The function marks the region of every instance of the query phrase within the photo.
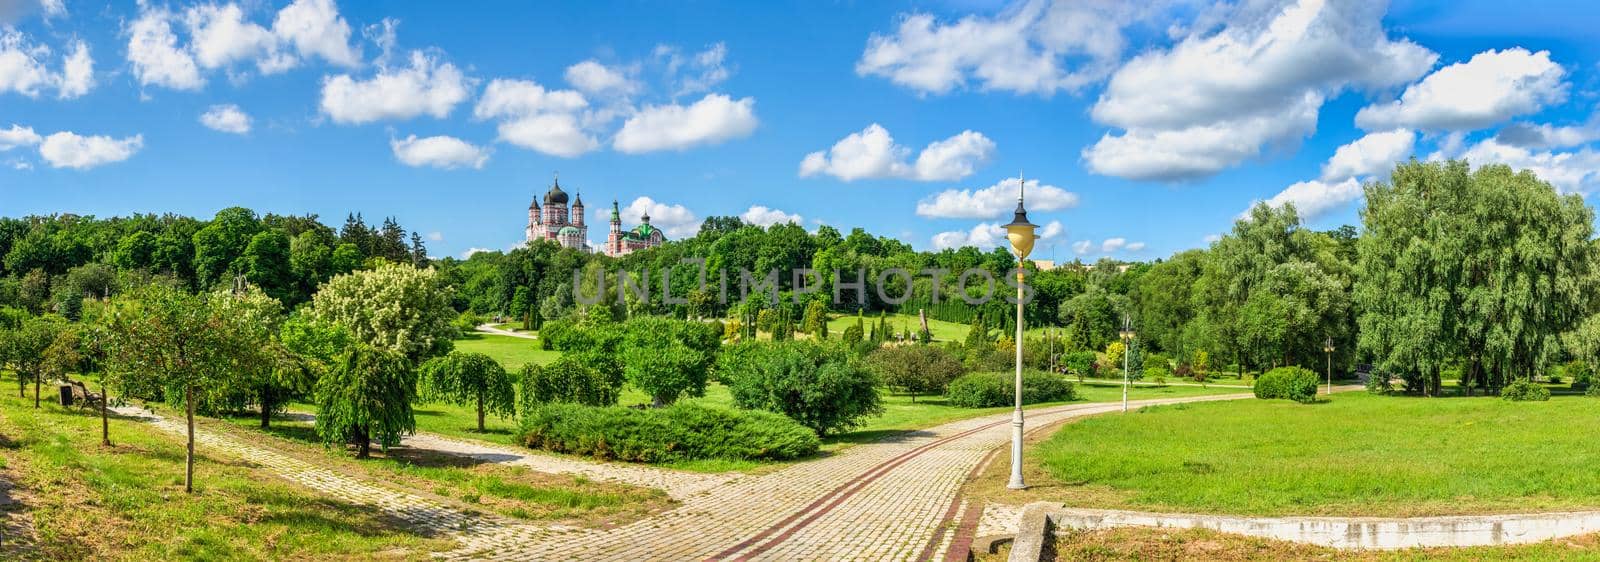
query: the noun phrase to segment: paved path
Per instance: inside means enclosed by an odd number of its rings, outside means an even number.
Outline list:
[[[485,333],[533,340],[538,340],[537,336],[502,329],[489,324],[482,324],[477,327],[477,331]]]
[[[656,488],[666,491],[673,499],[681,501],[722,485],[743,475],[739,473],[708,474],[668,470],[643,465],[619,463],[605,463],[541,453],[525,448],[518,448],[470,440],[462,440],[429,433],[420,433],[402,438],[402,447],[435,451],[474,458],[482,461],[520,466],[539,472],[573,474],[597,480],[608,480],[639,486]]]

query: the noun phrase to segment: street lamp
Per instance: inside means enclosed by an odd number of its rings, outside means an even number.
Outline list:
[[[1330,336],[1325,341],[1324,351],[1327,356],[1327,381],[1328,393],[1331,397],[1333,390],[1331,379],[1331,354],[1335,349]]]
[[[1024,204],[1025,180],[1019,173],[1019,197],[1013,221],[1005,226],[1008,241],[1017,257],[1017,306],[1015,352],[1015,376],[1012,448],[1012,468],[1008,488],[1018,490],[1026,488],[1022,473],[1022,453],[1024,426],[1022,403],[1023,388],[1022,377],[1023,353],[1023,285],[1024,273],[1023,262],[1031,251],[1038,237],[1035,233],[1037,226],[1028,221]]]
[[[1136,334],[1127,315],[1125,315],[1123,326],[1119,333],[1119,337],[1124,344],[1124,374],[1123,397],[1122,411],[1126,413],[1128,409],[1128,390],[1131,383],[1130,366],[1130,360],[1132,349],[1132,343]]]

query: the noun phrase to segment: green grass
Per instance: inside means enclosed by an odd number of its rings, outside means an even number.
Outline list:
[[[453,548],[453,540],[425,538],[396,527],[378,511],[322,497],[260,469],[229,459],[213,459],[202,445],[198,451],[195,494],[184,494],[182,484],[184,467],[182,439],[128,419],[111,420],[112,448],[99,446],[99,419],[90,412],[81,413],[47,404],[36,410],[30,401],[0,392],[0,456],[9,475],[18,484],[38,531],[39,559],[165,560],[170,559],[428,559],[431,552]]]
[[[477,333],[467,335],[454,341],[455,347],[459,351],[483,353],[492,357],[501,363],[504,368],[511,372],[519,371],[525,364],[532,363],[542,365],[552,362],[561,354],[557,351],[540,349],[541,341],[510,336]]]
[[[1547,402],[1510,403],[1496,398],[1438,398],[1386,397],[1351,391],[1312,406],[1283,401],[1248,400],[1151,408],[1131,416],[1099,416],[1068,425],[1035,448],[1031,457],[1054,481],[1044,485],[1058,499],[1077,506],[1263,515],[1350,515],[1403,516],[1591,508],[1600,506],[1600,480],[1592,476],[1600,458],[1592,437],[1600,431],[1600,400],[1563,396]]]
[[[963,341],[970,327],[963,324],[942,321],[928,318],[929,329],[935,341]],[[898,334],[909,328],[914,335],[920,330],[920,320],[917,314],[890,314],[887,318],[892,330]],[[828,324],[831,338],[842,335],[843,331],[856,323],[856,316],[852,314],[831,315]],[[872,326],[879,318],[873,313],[862,318],[864,337],[871,333]]]

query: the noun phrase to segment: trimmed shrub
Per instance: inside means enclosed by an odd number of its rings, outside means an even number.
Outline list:
[[[1006,406],[1014,404],[1014,373],[972,373],[958,378],[948,384],[947,397],[952,405],[967,408],[976,408]],[[1025,371],[1023,377],[1023,393],[1022,400],[1024,404],[1073,400],[1077,398],[1072,383],[1057,375],[1035,371]]]
[[[844,346],[807,341],[782,342],[753,342],[736,345],[726,350],[718,368],[719,375],[728,386],[735,403],[742,408],[765,410],[783,414],[814,430],[819,435],[852,428],[863,424],[865,417],[882,413],[876,377]]]
[[[1260,376],[1254,384],[1255,397],[1262,399],[1287,399],[1302,403],[1310,403],[1315,401],[1318,379],[1315,373],[1303,368],[1291,366],[1276,368]]]
[[[1551,397],[1550,391],[1543,386],[1528,380],[1522,379],[1511,383],[1501,390],[1501,397],[1508,401],[1548,401]]]
[[[525,365],[520,372],[520,388],[519,403],[523,415],[540,406],[551,403],[574,403],[592,406],[607,406],[616,404],[620,393],[620,385],[576,359],[563,356],[544,366],[531,363]]]
[[[517,441],[531,448],[589,456],[597,459],[649,463],[705,459],[788,460],[812,455],[819,449],[820,441],[815,432],[783,416],[759,411],[740,411],[688,403],[659,408],[597,407],[566,403],[554,403],[533,408],[525,414]]]

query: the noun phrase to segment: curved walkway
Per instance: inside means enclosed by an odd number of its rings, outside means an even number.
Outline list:
[[[537,336],[515,332],[498,328],[490,324],[481,324],[476,327],[477,331],[483,333],[534,340],[538,340]]]

